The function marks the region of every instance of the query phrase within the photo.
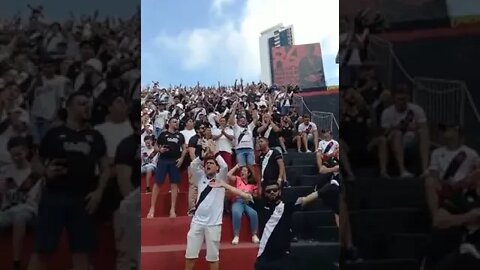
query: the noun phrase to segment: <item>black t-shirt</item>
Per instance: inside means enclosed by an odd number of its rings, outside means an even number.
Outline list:
[[[188,147],[190,148],[191,147],[195,148],[195,155],[196,157],[200,157],[202,152],[202,146],[200,137],[198,134],[191,137],[188,143]]]
[[[276,132],[272,130],[274,129],[272,128],[268,137],[267,137],[269,141],[269,147],[280,147],[280,142],[279,140],[280,132]],[[268,127],[262,132],[258,132],[258,128],[260,127],[256,127],[256,130],[258,134],[258,136],[263,137],[265,137],[266,132],[267,134]]]
[[[293,213],[302,209],[301,204],[297,205],[294,202],[290,203],[279,202],[278,204],[271,205],[262,200],[254,199],[254,203],[250,203],[250,206],[256,210],[257,212],[259,224],[259,235],[261,235],[261,242],[259,250],[261,252],[260,257],[264,258],[275,259],[289,255],[292,235],[291,226],[291,222]],[[265,241],[265,237],[267,239],[265,245],[261,244]],[[268,222],[272,217],[272,222],[268,223]]]
[[[341,135],[343,140],[346,142],[349,147],[355,150],[362,152],[367,148],[369,136],[369,127],[368,123],[371,119],[370,114],[366,111],[359,111],[356,115],[346,113],[342,115],[341,123],[342,129]]]
[[[184,134],[178,133],[180,132],[170,133],[169,131],[165,131],[160,134],[157,140],[157,144],[160,145],[166,145],[169,149],[169,151],[159,155],[159,159],[176,159],[180,158],[182,151],[182,147],[185,143],[185,139],[183,135]]]
[[[78,131],[69,128],[63,125],[49,130],[43,139],[40,145],[39,152],[40,157],[47,162],[53,159],[63,159],[67,168],[67,175],[54,179],[47,179],[46,188],[50,191],[83,195],[94,189],[95,172],[96,166],[100,158],[106,156],[106,145],[103,136],[97,131],[93,129],[86,129]]]
[[[285,139],[289,138],[293,138],[293,137],[295,130],[293,126],[291,125],[287,126],[283,126],[281,132],[280,131],[280,136],[284,137]]]
[[[268,155],[268,151],[265,153],[260,153],[260,158],[259,156],[261,169],[263,172],[263,181],[273,182],[277,182],[280,168],[277,162],[277,160],[282,159],[282,155],[278,150],[274,149],[269,150],[273,151],[264,170],[263,169],[263,162],[266,157],[267,153]]]
[[[141,136],[137,134],[132,134],[126,138],[121,141],[117,148],[115,156],[115,165],[126,165],[132,168],[131,182],[133,187],[136,188],[140,186],[141,164]]]

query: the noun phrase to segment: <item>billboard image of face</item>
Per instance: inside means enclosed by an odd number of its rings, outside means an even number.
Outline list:
[[[272,48],[273,83],[277,85],[290,85],[288,84],[298,85],[301,89],[324,88],[326,84],[324,74],[322,56],[320,44],[316,43],[312,44],[297,45],[285,47],[278,47]]]

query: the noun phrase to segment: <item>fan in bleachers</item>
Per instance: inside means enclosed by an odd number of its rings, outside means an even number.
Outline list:
[[[299,117],[295,107],[291,107],[292,101],[286,102],[282,99],[292,98],[293,87],[268,87],[263,84],[244,84],[228,87],[203,87],[199,85],[190,88],[182,87],[160,88],[158,84],[142,91],[144,137],[155,133],[161,138],[166,135],[166,120],[173,119],[179,123],[169,134],[183,134],[185,147],[178,145],[181,154],[177,156],[177,167],[180,172],[179,190],[176,200],[172,196],[175,191],[166,185],[158,186],[158,193],[150,194],[143,182],[142,207],[142,218],[147,217],[148,211],[153,209],[153,214],[143,221],[142,245],[156,247],[162,249],[167,248],[165,244],[182,243],[186,235],[190,221],[188,215],[195,217],[195,209],[202,192],[198,188],[197,181],[190,171],[190,164],[203,150],[203,145],[215,142],[216,150],[230,168],[242,167],[241,172],[254,172],[248,178],[243,173],[237,176],[231,171],[231,185],[242,191],[256,194],[255,189],[251,188],[250,179],[254,179],[258,186],[259,195],[262,191],[260,183],[275,183],[281,187],[282,201],[291,204],[315,191],[315,186],[322,187],[314,153],[306,153],[312,151],[295,151],[298,142],[303,142],[302,134],[306,134],[303,125],[311,126],[308,130],[311,146],[318,147],[318,131],[308,117]],[[294,242],[291,247],[291,261],[303,261],[298,264],[299,269],[307,269],[307,265],[313,262],[325,265],[325,269],[335,269],[338,255],[338,230],[332,210],[321,200],[316,200],[301,211],[292,213],[292,230]],[[258,230],[259,239],[255,238],[255,231],[252,226],[259,222],[258,207],[248,208],[239,196],[231,196],[227,191],[222,228],[220,250],[220,267],[226,267],[230,269],[243,269],[253,266],[258,245],[264,237],[262,225]],[[230,248],[230,241],[239,249],[245,249],[246,257],[241,261],[234,256],[234,252]],[[160,231],[168,230],[172,230],[171,236],[177,235],[177,241],[160,235]],[[178,252],[178,260],[172,260],[172,267],[180,267],[181,250],[176,249],[170,252]],[[160,261],[164,252],[158,252],[156,257],[147,261]],[[290,243],[293,239],[288,235],[281,241]],[[175,220],[165,218],[171,215],[172,209],[176,215]],[[170,176],[166,177],[161,176],[163,181],[170,181]],[[248,214],[249,220],[241,216]],[[160,153],[159,164],[163,160]],[[197,265],[202,269],[200,260]],[[159,177],[157,168],[155,177]]]
[[[24,269],[30,259],[32,267],[55,269],[68,269],[72,263],[70,251],[74,253],[73,268],[87,268],[90,264],[100,269],[113,269],[115,261],[122,253],[130,265],[140,263],[136,254],[115,252],[114,232],[119,226],[112,227],[113,217],[124,197],[120,194],[115,171],[110,175],[107,168],[114,167],[115,153],[121,141],[132,134],[133,130],[128,115],[130,105],[140,98],[140,12],[134,9],[130,18],[120,18],[112,14],[73,14],[61,21],[50,21],[52,11],[41,6],[29,6],[30,16],[23,18],[19,15],[2,22],[0,68],[0,164],[0,187],[7,183],[8,189],[0,189],[1,205],[10,205],[0,211],[1,228],[13,228],[2,233],[1,249],[5,251],[0,258],[0,265],[10,269]],[[30,173],[42,176],[39,180],[43,188],[35,195],[36,188],[30,187]],[[88,165],[100,159],[98,168]],[[71,121],[71,115],[75,115],[82,121]],[[16,194],[18,200],[11,200],[12,194]],[[63,12],[60,7],[52,12]],[[78,206],[88,204],[87,209]],[[49,172],[49,177],[45,177],[45,171]],[[24,211],[13,211],[19,207]]]

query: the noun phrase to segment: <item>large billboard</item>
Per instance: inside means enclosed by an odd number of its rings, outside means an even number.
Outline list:
[[[273,83],[277,85],[286,85],[291,84],[298,85],[301,89],[324,88],[326,87],[321,50],[319,42],[314,44],[294,45],[293,46],[277,47],[272,48]]]

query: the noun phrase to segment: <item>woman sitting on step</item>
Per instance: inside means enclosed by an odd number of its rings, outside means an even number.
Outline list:
[[[236,245],[239,243],[239,236],[241,225],[241,219],[244,212],[249,217],[250,223],[250,227],[252,235],[252,243],[259,243],[259,239],[257,235],[258,223],[258,218],[256,210],[250,207],[246,201],[238,196],[234,196],[232,203],[232,220],[234,236],[231,244]],[[252,173],[247,166],[241,167],[237,165],[229,171],[227,175],[233,186],[240,190],[251,194],[256,197],[257,187],[257,182],[254,177]],[[236,176],[235,173],[240,167],[241,169],[240,176]]]

